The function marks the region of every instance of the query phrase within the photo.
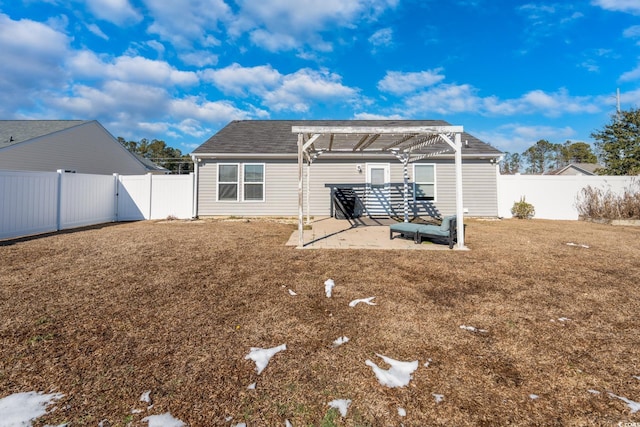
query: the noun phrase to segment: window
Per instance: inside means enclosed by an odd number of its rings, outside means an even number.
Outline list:
[[[436,190],[435,171],[435,164],[414,164],[414,200],[418,201],[421,200],[426,200],[435,201]]]
[[[243,164],[243,200],[248,201],[264,201],[264,164]]]
[[[218,201],[238,201],[238,170],[239,166],[236,164],[218,164]]]

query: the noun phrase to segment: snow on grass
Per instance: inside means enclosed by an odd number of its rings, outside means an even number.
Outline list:
[[[392,388],[406,386],[412,378],[412,374],[418,367],[418,361],[406,362],[393,359],[376,353],[376,355],[383,359],[392,368],[385,370],[379,367],[373,362],[369,360],[364,361],[366,365],[371,367],[380,384]]]
[[[335,285],[335,283],[332,279],[328,279],[324,282],[325,288],[325,294],[327,298],[330,298],[332,295],[332,290]]]
[[[585,248],[589,248],[589,246],[587,245],[582,244],[578,244],[571,242],[569,242],[565,245],[572,246]]]
[[[432,395],[434,398],[436,403],[441,403],[444,399],[444,395],[440,394],[432,393]]]
[[[405,417],[406,415],[406,410],[404,408],[400,407],[398,407],[397,412],[398,410],[398,415],[401,417]]]
[[[140,396],[139,400],[142,402],[149,403],[147,404],[152,404],[152,401],[150,395],[151,391],[149,390],[147,391],[146,391]]]
[[[533,400],[535,400],[539,398],[539,396],[535,394],[529,394],[529,398]]]
[[[343,418],[347,416],[347,411],[352,401],[349,399],[337,399],[327,403],[329,407],[338,409],[338,410]]]
[[[342,336],[333,341],[333,343],[332,345],[334,348],[346,343],[349,342],[349,338],[345,336]]]
[[[638,402],[633,401],[621,396],[616,395],[610,392],[608,394],[612,397],[616,398],[623,401],[623,402],[627,403],[627,404],[631,410],[631,414],[632,414],[640,410],[640,403]]]
[[[259,374],[265,369],[269,362],[272,357],[278,352],[286,350],[286,343],[276,347],[266,349],[254,347],[251,347],[249,354],[244,358],[253,360],[256,364],[257,375]]]
[[[376,297],[374,296],[372,297],[364,298],[362,299],[358,299],[354,300],[349,303],[349,307],[354,307],[358,304],[361,303],[365,303],[369,305],[377,305],[371,301]]]
[[[175,418],[168,412],[163,414],[158,415],[154,415],[148,416],[142,419],[142,422],[147,422],[149,427],[183,427],[187,425],[180,420]]]
[[[429,367],[431,362],[432,362],[432,360],[430,357],[424,364],[425,367]]]
[[[471,332],[483,333],[487,333],[488,331],[483,329],[479,329],[475,327],[472,326],[460,325],[460,328]]]
[[[589,393],[597,395],[601,394],[601,392],[597,390],[591,389],[587,390]]]
[[[296,292],[290,289],[288,289],[288,293],[292,296],[296,296],[297,294]]]
[[[34,392],[24,392],[10,395],[0,399],[0,425],[14,427],[27,427],[31,426],[31,422],[47,413],[47,406],[64,396],[59,393],[45,394]]]
[[[253,383],[252,383],[246,388],[249,390],[255,390],[256,388],[257,383],[255,382]]]

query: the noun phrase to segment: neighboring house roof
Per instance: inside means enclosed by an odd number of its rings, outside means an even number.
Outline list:
[[[596,175],[596,170],[602,168],[601,164],[593,163],[572,163],[562,168],[549,172],[548,175]]]
[[[245,120],[231,122],[191,153],[196,157],[200,155],[217,154],[297,154],[297,134],[292,133],[292,126],[346,126],[363,127],[367,126],[376,127],[407,126],[451,126],[446,121],[438,120]],[[464,131],[462,135],[463,154],[491,157],[501,156],[502,152]],[[422,151],[430,151],[429,146]]]
[[[67,129],[89,122],[81,120],[0,120],[0,148],[4,148],[19,143]]]
[[[142,157],[130,152],[121,144],[96,120],[0,120],[0,161],[3,157],[10,167],[19,170],[45,170],[66,168],[60,165],[72,163],[79,167],[85,164],[88,158],[101,155],[94,152],[98,145],[109,151],[109,155],[104,158],[100,158],[97,162],[106,161],[112,168],[111,173],[123,170],[138,173],[168,173],[167,169],[157,165],[148,159]],[[55,160],[47,160],[51,154],[43,152],[53,147],[59,147],[63,140],[67,142],[74,141],[73,151],[67,145],[64,150],[65,161]],[[94,172],[95,167],[88,166],[84,173],[104,173],[104,171]],[[75,136],[80,129],[89,129],[89,134],[85,131],[83,137]],[[46,156],[36,161],[32,161],[33,156]],[[16,155],[21,151],[23,155]],[[25,158],[31,159],[25,162]]]

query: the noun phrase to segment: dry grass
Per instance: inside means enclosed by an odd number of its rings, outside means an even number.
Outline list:
[[[298,250],[283,246],[294,227],[287,224],[252,222],[146,222],[115,225],[0,244],[0,396],[31,390],[65,393],[55,411],[34,425],[69,423],[74,426],[141,424],[143,416],[168,412],[192,426],[228,425],[227,415],[250,426],[283,425],[286,418],[296,425],[345,425],[611,425],[623,421],[640,421],[640,413],[631,414],[627,405],[607,392],[640,401],[640,344],[638,288],[640,281],[640,229],[582,222],[506,220],[469,222],[467,241],[472,251],[382,251]],[[408,387],[391,389],[379,385],[365,359],[381,362],[376,353],[403,360],[420,360],[420,366]],[[286,343],[287,350],[275,356],[259,377],[252,362],[244,358],[251,347],[271,347]],[[327,402],[340,398],[354,400],[344,420],[328,409]],[[149,389],[155,405],[141,414],[131,414],[132,408],[146,408],[137,398]],[[377,306],[348,307],[349,300],[376,295]],[[335,279],[334,297],[325,298],[323,281]],[[345,334],[352,340],[339,348],[330,348],[332,341]],[[477,334],[459,328],[467,324],[489,331]],[[444,401],[436,404],[432,393],[444,394]],[[397,407],[406,408],[407,417],[399,418]],[[247,390],[247,384],[257,381],[257,390]],[[590,247],[568,246],[568,241]]]

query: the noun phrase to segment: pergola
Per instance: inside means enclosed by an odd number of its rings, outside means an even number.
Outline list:
[[[308,163],[308,172],[314,159],[326,152],[360,154],[381,154],[392,155],[402,162],[404,169],[404,221],[408,223],[408,164],[426,158],[442,154],[453,150],[455,159],[456,189],[457,239],[459,249],[464,247],[464,232],[463,213],[461,135],[463,131],[463,126],[292,126],[292,133],[298,133],[298,222],[299,248],[304,247],[303,166],[305,159]],[[444,149],[439,149],[438,145],[442,146],[444,141]]]

